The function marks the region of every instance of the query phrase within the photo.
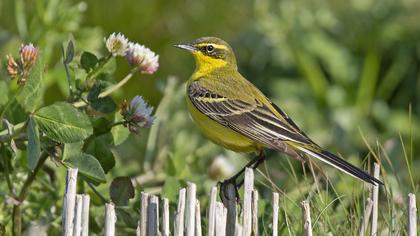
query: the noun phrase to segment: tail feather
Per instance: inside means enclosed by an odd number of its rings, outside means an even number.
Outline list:
[[[326,163],[331,165],[354,177],[364,181],[371,184],[376,185],[380,184],[383,185],[383,183],[379,180],[370,175],[364,171],[346,161],[339,157],[327,151],[323,150],[311,150],[307,148],[303,147],[298,147],[299,150]]]

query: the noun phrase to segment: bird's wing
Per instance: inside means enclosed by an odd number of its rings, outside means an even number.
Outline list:
[[[258,102],[251,104],[238,99],[230,98],[220,95],[201,86],[196,82],[192,82],[188,87],[188,95],[193,105],[202,113],[221,124],[255,141],[274,149],[280,145],[285,146],[281,142],[285,141],[302,144],[313,144],[311,140],[298,129],[295,123],[288,123],[286,119],[281,119],[277,116],[265,105]]]
[[[355,177],[372,184],[382,184],[382,182],[371,176],[367,173],[337,156],[321,148],[305,135],[293,121],[279,108],[270,102],[268,107],[265,103],[257,100],[252,104],[236,98],[231,98],[220,95],[202,86],[197,82],[191,82],[188,87],[188,96],[194,106],[202,113],[219,123],[247,137],[268,147],[276,150],[283,151],[286,146],[290,146],[297,150],[307,154],[335,167]],[[280,115],[279,116],[273,112],[273,108]]]

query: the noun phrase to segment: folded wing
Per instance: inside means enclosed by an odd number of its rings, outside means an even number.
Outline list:
[[[247,103],[237,98],[229,98],[218,94],[204,87],[200,86],[198,82],[192,82],[188,87],[188,96],[194,106],[202,113],[219,123],[245,136],[270,148],[288,153],[289,154],[294,152],[287,152],[287,147],[292,147],[295,151],[299,151],[329,164],[355,177],[372,184],[382,184],[380,181],[353,165],[333,154],[322,149],[302,132],[296,124],[278,107],[273,104],[271,108],[278,112],[280,116],[276,114],[266,105],[256,100],[253,104]]]

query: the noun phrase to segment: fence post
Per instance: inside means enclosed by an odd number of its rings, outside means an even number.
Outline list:
[[[235,187],[233,183],[229,183],[226,188],[227,202],[227,216],[226,231],[227,236],[235,236],[236,224],[237,224],[237,220],[236,203],[237,205],[236,196],[236,191]]]
[[[358,230],[358,236],[364,236],[368,225],[372,210],[373,205],[373,201],[369,198],[368,197],[367,202],[364,210],[364,214],[362,217],[360,221],[360,226]]]
[[[169,201],[167,198],[163,198],[162,201],[163,208],[162,223],[162,236],[168,236],[170,235],[170,231],[169,224],[170,226],[169,212]]]
[[[194,183],[188,182],[187,186],[186,207],[185,218],[186,216],[186,235],[189,236],[195,236],[195,227],[196,199],[196,186]]]
[[[110,203],[106,203],[105,206],[105,226],[104,235],[107,236],[114,236],[115,234],[115,225],[117,218],[116,219],[115,207],[113,203],[112,202]]]
[[[141,192],[141,199],[140,216],[139,227],[140,229],[138,230],[140,235],[141,236],[146,236],[147,230],[147,215],[149,200],[149,196],[147,193],[143,192]]]
[[[185,206],[186,190],[187,189],[184,188],[180,189],[178,199],[178,205],[177,210],[175,215],[174,234],[176,236],[183,236],[184,234],[184,216]]]
[[[272,226],[272,236],[277,236],[278,234],[278,221],[279,203],[279,194],[275,192],[273,192],[272,207],[273,205],[273,216],[272,221],[273,219]]]
[[[81,234],[82,226],[82,209],[83,205],[82,198],[81,194],[77,194],[76,197],[75,211],[74,220],[73,231],[73,235],[77,235],[78,236]]]
[[[77,177],[78,169],[69,168],[67,169],[66,186],[65,188],[64,199],[62,217],[62,235],[65,236],[72,236],[73,234],[73,228],[74,212],[76,197],[76,189]]]
[[[377,231],[378,211],[378,202],[379,186],[380,185],[376,184],[373,186],[372,197],[373,202],[372,215],[371,232],[371,236],[377,236]],[[374,177],[379,180],[380,168],[379,164],[375,163],[374,164]]]
[[[408,196],[408,235],[411,236],[416,236],[417,232],[417,217],[416,198],[414,194],[413,193],[409,193]]]
[[[216,206],[217,192],[217,188],[218,187],[214,186],[211,188],[210,195],[210,202],[208,212],[208,218],[207,235],[210,236],[215,236],[215,220]]]
[[[309,203],[305,200],[306,201],[302,201],[301,204],[303,215],[303,227],[304,235],[307,236],[312,236],[312,228],[310,214],[310,208]]]
[[[82,204],[81,229],[81,236],[88,236],[89,234],[89,214],[90,200],[90,196],[87,194],[82,194]]]
[[[157,196],[152,195],[150,196],[149,197],[149,201],[147,211],[147,235],[158,235],[158,231],[159,225],[158,220],[159,222],[159,216],[158,211],[159,207],[158,206],[159,200]]]
[[[252,193],[252,230],[253,236],[258,236],[258,200],[259,197],[258,192],[257,190],[253,190]]]
[[[221,202],[217,202],[216,204],[216,208],[215,221],[215,232],[216,236],[225,236],[226,232],[226,224],[227,214],[227,210]]]
[[[196,226],[195,230],[196,236],[202,236],[201,218],[201,214],[200,203],[197,199],[196,203],[195,212],[195,222]]]
[[[252,225],[252,194],[254,183],[254,174],[252,169],[250,168],[246,168],[245,172],[244,183],[244,202],[243,207],[244,205],[243,214],[243,236],[247,236],[251,235]]]

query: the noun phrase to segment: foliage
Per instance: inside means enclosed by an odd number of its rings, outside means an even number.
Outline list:
[[[420,7],[417,1],[326,1],[262,0],[240,4],[234,1],[191,1],[185,7],[181,1],[129,1],[117,4],[110,0],[84,2],[57,0],[49,1],[37,0],[30,4],[22,0],[0,2],[0,57],[3,62],[0,68],[0,109],[2,121],[0,132],[0,208],[0,233],[5,228],[9,234],[13,227],[12,208],[24,209],[22,230],[26,232],[31,224],[46,225],[50,235],[60,234],[60,219],[66,167],[78,167],[81,175],[78,185],[80,192],[89,193],[92,199],[90,228],[92,234],[101,234],[103,223],[103,200],[117,203],[118,233],[134,235],[141,191],[157,193],[170,199],[172,210],[180,187],[188,181],[199,183],[197,190],[204,216],[209,188],[218,181],[231,175],[246,163],[245,155],[226,151],[205,139],[192,124],[186,111],[183,82],[193,69],[192,59],[170,46],[206,35],[218,36],[231,43],[236,53],[240,72],[285,110],[313,140],[340,154],[355,165],[369,168],[372,160],[381,160],[385,187],[381,189],[379,227],[390,234],[405,234],[405,197],[408,192],[418,193],[420,174],[414,171],[420,167],[418,155],[420,146],[419,43],[420,31],[418,11]],[[319,163],[303,164],[268,150],[268,160],[258,173],[260,228],[264,235],[270,231],[269,219],[271,190],[281,192],[280,235],[299,235],[301,231],[299,201],[310,199],[314,231],[321,236],[329,233],[355,235],[367,196],[366,187],[359,182]],[[133,70],[121,57],[109,56],[103,37],[116,30],[127,33],[130,38],[146,42],[159,52],[162,66],[157,73],[158,80]],[[157,118],[150,130],[140,129],[140,135],[131,135],[120,105],[140,93],[156,107],[154,114]],[[23,86],[19,86],[7,73],[6,55],[10,53],[16,58],[18,45],[33,42],[40,53]],[[137,77],[108,96],[100,95],[127,77]],[[184,15],[174,10],[181,7]]]

